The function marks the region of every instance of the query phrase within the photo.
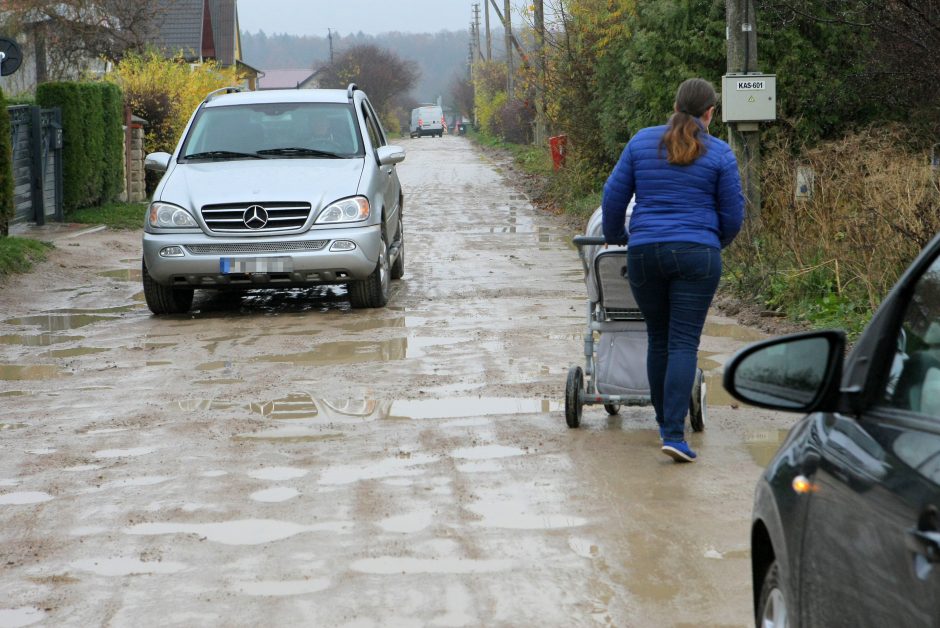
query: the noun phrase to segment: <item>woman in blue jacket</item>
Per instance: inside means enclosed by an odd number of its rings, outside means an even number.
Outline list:
[[[632,292],[645,319],[648,332],[647,368],[652,402],[660,430],[662,452],[679,462],[693,462],[697,456],[685,440],[685,421],[697,367],[697,353],[703,326],[720,278],[722,267],[720,249],[730,244],[740,229],[744,218],[744,201],[736,158],[727,143],[707,134],[718,99],[711,83],[697,78],[684,81],[678,88],[673,114],[667,125],[642,129],[631,138],[603,188],[603,231],[608,244],[626,244],[628,239],[624,213],[632,196],[636,202],[629,225],[627,273]]]

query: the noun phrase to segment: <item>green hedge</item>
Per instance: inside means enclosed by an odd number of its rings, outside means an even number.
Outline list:
[[[4,96],[0,89],[0,236],[7,236],[9,232],[9,226],[14,214],[14,183],[12,161],[12,149],[10,121]]]
[[[119,88],[113,84],[99,83],[55,82],[40,84],[36,91],[36,103],[45,108],[61,107],[64,138],[63,161],[63,207],[66,212],[81,208],[95,206],[112,201],[123,187],[123,129],[123,99]]]

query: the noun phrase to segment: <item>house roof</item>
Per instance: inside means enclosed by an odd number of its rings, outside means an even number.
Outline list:
[[[231,66],[239,60],[240,51],[236,0],[157,0],[161,6],[160,16],[157,26],[158,32],[154,39],[154,43],[169,54],[181,52],[186,59],[192,61],[200,60],[207,56],[212,56],[224,66]]]
[[[271,89],[294,88],[298,87],[308,79],[314,76],[317,73],[308,69],[273,69],[271,70],[264,70],[263,76],[259,78],[258,83],[259,89]]]

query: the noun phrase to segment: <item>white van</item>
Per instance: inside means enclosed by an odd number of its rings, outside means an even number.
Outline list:
[[[426,135],[442,137],[444,131],[443,124],[443,112],[441,107],[436,105],[424,105],[412,110],[411,114],[410,133],[410,137],[420,137]]]

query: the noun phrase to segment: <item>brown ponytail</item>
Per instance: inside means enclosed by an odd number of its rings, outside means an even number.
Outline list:
[[[717,101],[716,91],[708,81],[698,78],[685,80],[678,88],[675,104],[676,111],[669,121],[668,128],[663,137],[662,142],[666,149],[668,163],[676,165],[688,165],[695,161],[705,150],[700,135],[704,130],[698,121]]]

